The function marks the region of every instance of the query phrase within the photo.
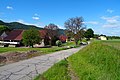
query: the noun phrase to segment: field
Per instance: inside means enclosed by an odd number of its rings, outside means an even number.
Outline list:
[[[93,42],[89,45],[75,54],[74,54],[67,59],[67,63],[69,67],[70,65],[70,70],[72,70],[72,71],[75,75],[76,76],[78,77],[78,80],[120,80],[120,41],[95,41]],[[57,68],[56,65],[55,65],[47,71],[42,75],[47,80],[53,80],[48,78],[51,77],[50,73],[53,73],[52,76],[56,77],[56,80],[60,80],[62,79],[62,75],[61,77],[57,77],[61,75],[62,74],[53,74],[55,73],[59,73],[59,71],[61,67],[62,66],[57,66]],[[68,71],[62,71],[68,73],[63,76],[69,75]],[[66,69],[66,67],[61,68],[64,70]],[[39,78],[38,76],[36,80],[39,80]],[[54,70],[54,69],[58,69],[59,70]],[[70,78],[66,79],[66,80],[70,80],[68,79]],[[68,70],[69,68],[67,66]],[[47,77],[46,75],[47,73]]]
[[[18,47],[14,48],[6,47],[4,48],[0,48],[0,53],[9,52],[21,51],[19,52],[23,51],[23,52],[32,50],[41,51],[41,52],[46,54],[49,53],[62,50],[66,49],[62,47],[58,47],[46,48],[16,48]]]
[[[71,45],[75,46],[74,42],[67,42],[69,43],[64,43],[62,47],[53,46],[50,48],[26,48],[28,47],[24,48],[18,47],[14,48],[10,47],[6,47],[0,48],[0,53],[11,52],[21,51],[19,52],[24,51],[22,52],[33,50],[40,51],[45,54],[53,52],[67,49],[66,46],[71,46]]]

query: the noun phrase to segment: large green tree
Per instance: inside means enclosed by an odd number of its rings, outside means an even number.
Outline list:
[[[74,18],[69,18],[64,24],[65,27],[67,31],[66,35],[71,34],[73,35],[74,33],[73,39],[74,37],[75,41],[76,45],[77,45],[79,40],[81,40],[81,38],[82,38],[85,27],[84,23],[83,20],[84,22],[83,17],[76,17]],[[71,37],[72,37],[72,36],[71,35]]]
[[[29,30],[24,31],[23,36],[22,34],[23,38],[23,42],[25,45],[33,47],[34,44],[40,43],[41,40],[39,31],[38,30],[34,28],[30,28]]]
[[[94,37],[94,31],[90,28],[88,29],[87,30],[84,35],[85,37],[89,39],[93,37]]]
[[[10,31],[10,30],[7,26],[3,25],[0,25],[0,34],[1,34],[5,31]]]

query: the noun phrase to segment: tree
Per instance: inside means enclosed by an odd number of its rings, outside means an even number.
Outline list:
[[[23,38],[23,42],[25,45],[33,47],[34,44],[40,43],[41,40],[39,31],[38,30],[34,28],[30,28],[29,30],[24,31],[23,36],[22,34]]]
[[[59,29],[58,26],[52,23],[48,24],[50,25],[43,27],[46,29],[56,30]]]
[[[79,37],[79,35],[77,34],[75,34],[74,37],[75,44],[78,45]]]
[[[94,38],[99,39],[97,38],[101,35],[98,34],[94,34]]]
[[[1,25],[0,26],[0,34],[4,32],[5,31],[10,31],[10,30],[7,26]]]
[[[44,44],[45,46],[50,44],[50,39],[48,35],[46,34],[44,37]]]
[[[58,29],[59,29],[57,25],[50,23],[49,25],[44,27],[45,30],[47,31],[46,36],[50,36],[49,37],[49,41],[48,41],[51,46],[56,45],[56,41],[58,40],[58,34],[59,36]],[[48,38],[46,37],[44,41],[48,40]],[[47,42],[47,44],[48,44],[48,43]]]
[[[71,31],[65,30],[65,33],[69,40],[72,38],[74,38],[74,33]]]
[[[94,37],[94,31],[90,28],[88,29],[87,30],[84,35],[85,37],[89,39],[93,37]]]
[[[75,34],[81,30],[86,28],[85,27],[85,26],[83,22],[83,18],[81,17],[74,17],[76,18],[71,18],[67,20],[64,24],[64,25],[66,29],[66,30],[71,31]]]
[[[76,45],[77,45],[78,41],[82,39],[80,38],[82,38],[85,27],[84,23],[83,22],[83,17],[74,17],[76,18],[71,18],[67,20],[64,24],[65,27],[67,31],[67,33],[65,34],[69,35],[67,34],[72,34],[73,35],[74,33],[74,37]]]

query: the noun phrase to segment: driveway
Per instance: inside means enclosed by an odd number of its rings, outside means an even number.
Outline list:
[[[0,80],[30,80],[34,79],[37,75],[41,74],[46,71],[52,66],[56,63],[65,58],[73,54],[74,53],[78,52],[78,51],[84,47],[86,46],[82,46],[78,48],[74,48],[66,50],[55,52],[51,54],[48,54],[36,57],[26,60],[10,64],[0,67]]]

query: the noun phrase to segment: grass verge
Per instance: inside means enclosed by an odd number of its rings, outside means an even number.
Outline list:
[[[68,42],[63,44],[62,43],[62,47],[53,46],[49,48],[29,48],[25,47],[27,48],[15,47],[16,48],[12,47],[0,47],[0,53],[9,52],[23,51],[28,51],[33,50],[40,51],[44,54],[45,52],[45,54],[58,51],[63,50],[70,49],[65,46],[75,46],[75,43],[73,42]]]
[[[63,50],[67,49],[63,47],[59,47],[55,46],[56,47],[48,48],[21,48],[17,47],[19,48],[15,47],[17,48],[12,48],[8,47],[0,48],[0,53],[9,52],[22,51],[28,51],[32,50],[41,51],[41,52],[46,54],[49,53],[62,50]]]
[[[34,80],[71,80],[68,74],[68,64],[66,60],[63,60],[57,63],[49,69],[49,70],[45,72],[41,75],[37,76]]]

